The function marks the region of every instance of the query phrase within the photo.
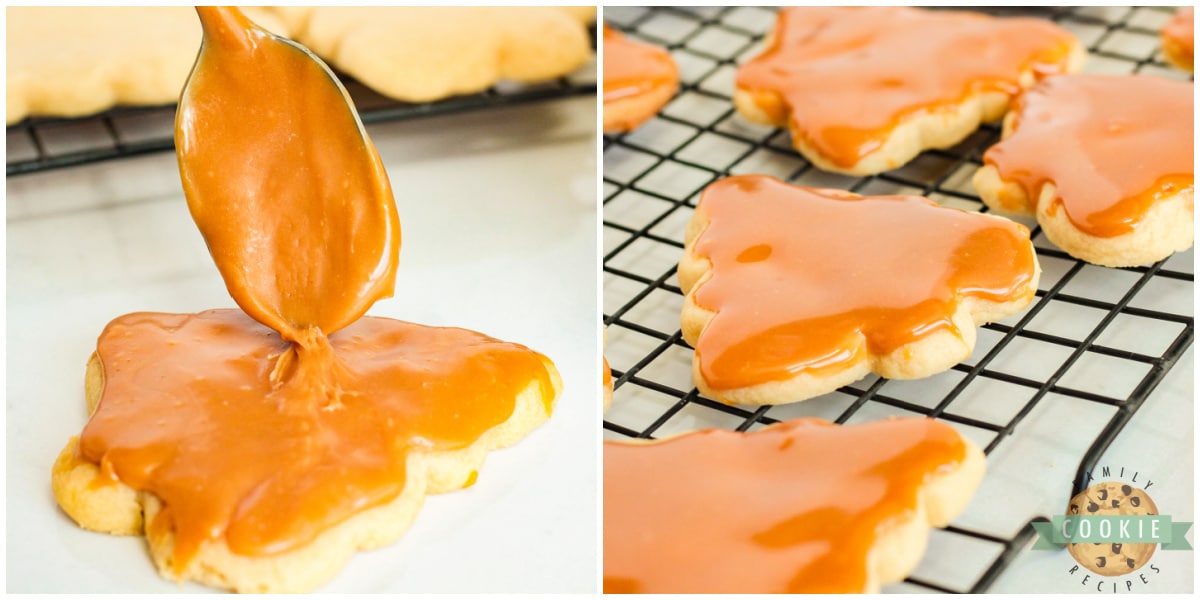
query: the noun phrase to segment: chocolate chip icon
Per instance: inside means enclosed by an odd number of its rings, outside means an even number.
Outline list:
[[[1116,482],[1102,482],[1094,485],[1072,498],[1068,506],[1067,514],[1074,515],[1084,514],[1089,515],[1158,515],[1157,506],[1145,491],[1127,484]],[[1144,543],[1112,542],[1108,543],[1086,542],[1067,545],[1068,551],[1079,564],[1099,575],[1109,577],[1118,576],[1133,572],[1148,563],[1158,544]]]

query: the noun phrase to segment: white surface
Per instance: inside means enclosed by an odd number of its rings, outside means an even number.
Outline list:
[[[1124,481],[1130,481],[1130,471],[1137,471],[1138,482],[1152,482],[1146,491],[1154,500],[1161,514],[1170,514],[1173,522],[1192,522],[1194,518],[1194,430],[1190,425],[1194,399],[1194,347],[1181,356],[1179,367],[1169,372],[1154,393],[1139,410],[1098,463],[1100,467],[1109,466],[1114,477],[1122,467],[1126,469]],[[1085,583],[1085,572],[1067,573],[1076,563],[1066,551],[1025,551],[994,584],[991,591],[1000,593],[1021,592],[1112,592],[1112,584],[1117,583],[1119,592],[1182,593],[1194,591],[1195,551],[1165,551],[1158,549],[1147,565],[1128,576],[1099,578],[1092,574]],[[1070,498],[1070,490],[1061,485],[1042,493],[1051,493],[1062,507]],[[1059,428],[1069,427],[1070,417],[1058,420]],[[1195,528],[1188,533],[1189,543],[1195,546]]]
[[[427,324],[461,326],[529,346],[549,356],[561,371],[566,388],[550,421],[514,447],[491,454],[474,488],[428,498],[412,529],[395,546],[357,555],[323,591],[589,592],[597,589],[598,328],[596,324],[595,98],[585,97],[508,109],[371,126],[369,130],[388,169],[404,230],[395,297],[378,303],[369,313]],[[112,318],[133,311],[190,312],[233,305],[186,210],[173,154],[160,154],[8,179],[7,386],[7,591],[12,592],[179,592],[180,588],[155,574],[141,538],[122,538],[81,530],[57,508],[49,486],[50,466],[69,436],[78,434],[87,419],[83,393],[84,366],[99,333]],[[210,591],[189,583],[182,591]]]

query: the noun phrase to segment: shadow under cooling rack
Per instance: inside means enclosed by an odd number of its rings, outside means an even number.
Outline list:
[[[985,592],[1032,541],[1032,524],[1062,509],[1049,499],[1086,486],[1087,473],[1194,342],[1193,254],[1190,250],[1145,268],[1107,269],[1075,260],[1052,245],[1030,220],[1042,274],[1036,299],[1027,311],[981,328],[973,356],[946,373],[915,381],[894,381],[872,376],[830,394],[791,405],[755,407],[725,405],[700,395],[691,380],[691,351],[678,331],[682,297],[675,275],[685,229],[701,189],[722,176],[760,172],[802,185],[840,188],[863,194],[916,194],[965,210],[985,211],[970,182],[985,149],[999,139],[999,127],[988,124],[951,149],[927,151],[901,169],[869,177],[851,177],[819,171],[793,151],[787,131],[747,123],[736,115],[730,97],[737,65],[756,55],[776,16],[771,8],[608,8],[604,20],[629,35],[668,48],[680,67],[681,90],[659,115],[631,133],[604,138],[604,219],[603,298],[608,341],[605,350],[617,388],[604,424],[606,439],[664,437],[707,426],[747,431],[792,418],[818,417],[849,424],[894,415],[925,415],[949,422],[988,452],[989,472],[966,513],[950,527],[932,532],[925,563],[953,563],[953,568],[921,568],[888,591]],[[1188,75],[1165,65],[1158,54],[1158,29],[1172,13],[1164,9],[1105,7],[987,11],[1008,15],[1032,13],[1059,22],[1089,48],[1087,72],[1114,73],[1147,72],[1187,80]],[[1028,476],[1035,458],[1039,467],[1055,464],[1053,476],[1022,497],[1011,496],[1012,482]],[[1191,428],[1191,413],[1179,416],[1179,427]],[[1071,433],[1059,431],[1063,420],[1074,423]]]
[[[10,176],[67,167],[173,149],[174,104],[150,107],[118,107],[102,113],[75,119],[29,118],[7,128],[6,174]],[[435,102],[417,104],[400,102],[384,97],[358,82],[341,75],[344,84],[354,101],[365,124],[488,109],[581,95],[595,95],[597,87],[593,61],[591,66],[569,76],[538,84],[501,83],[481,93],[458,96]]]

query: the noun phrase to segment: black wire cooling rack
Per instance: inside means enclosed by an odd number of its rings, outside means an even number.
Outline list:
[[[119,107],[95,115],[72,119],[33,117],[7,127],[7,149],[6,174],[12,176],[173,149],[174,104],[148,107]],[[547,82],[532,84],[501,83],[483,92],[427,103],[404,103],[383,96],[343,74],[339,75],[358,108],[362,121],[367,124],[494,108],[579,95],[596,94],[595,68],[585,68],[574,74]]]
[[[634,37],[668,48],[679,65],[682,83],[678,94],[657,117],[633,132],[604,138],[604,323],[609,330],[606,352],[613,367],[615,398],[604,424],[606,438],[652,438],[705,424],[745,431],[799,416],[821,416],[840,423],[897,414],[924,415],[949,421],[973,433],[990,457],[1051,399],[1107,406],[1096,436],[1069,450],[1068,460],[1078,462],[1073,491],[1082,490],[1097,461],[1191,344],[1194,336],[1192,251],[1144,268],[1108,269],[1079,262],[1050,244],[1036,227],[1032,229],[1043,274],[1036,301],[1023,313],[981,328],[974,356],[945,375],[915,382],[894,382],[872,376],[820,399],[776,407],[728,406],[698,394],[690,379],[691,350],[681,338],[678,322],[683,297],[674,273],[683,248],[682,233],[701,190],[710,182],[735,173],[766,173],[794,183],[846,189],[863,194],[901,193],[922,195],[969,210],[985,210],[969,181],[986,149],[1000,138],[998,125],[987,125],[953,149],[928,151],[901,169],[870,177],[849,177],[821,172],[793,151],[786,131],[749,124],[736,115],[730,99],[736,65],[760,53],[762,38],[775,21],[772,9],[742,8],[606,8],[605,22]],[[1088,72],[1146,72],[1186,79],[1188,75],[1167,67],[1159,55],[1158,29],[1173,9],[1105,8],[983,9],[996,14],[1033,13],[1053,20],[1075,33],[1089,49]],[[952,524],[939,535],[957,537],[946,544],[985,545],[988,559],[958,583],[912,577],[906,580],[908,591],[985,592],[1033,538],[1032,521],[1046,520],[1044,511],[1006,536]],[[980,395],[995,399],[995,387],[1020,400],[1003,411],[982,409]],[[1112,387],[1096,374],[1115,374],[1125,383]],[[1191,414],[1180,416],[1179,427],[1191,427]],[[1186,301],[1161,302],[1167,296]]]

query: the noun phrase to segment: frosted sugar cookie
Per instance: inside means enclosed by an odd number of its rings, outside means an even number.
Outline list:
[[[873,372],[887,378],[919,378],[946,370],[972,353],[977,324],[994,321],[1024,309],[1034,297],[1039,271],[1027,228],[1004,218],[941,207],[927,199],[913,196],[861,197],[844,191],[796,187],[767,176],[736,176],[717,181],[704,190],[687,229],[684,254],[677,273],[685,296],[682,314],[682,336],[694,348],[693,377],[703,394],[729,404],[776,404],[793,402],[824,394]]]
[[[982,123],[1003,117],[1013,96],[1045,75],[1079,70],[1086,53],[1073,35],[1049,21],[1032,18],[997,18],[975,13],[896,7],[802,7],[782,9],[763,53],[738,69],[734,102],[740,113],[749,120],[789,128],[795,148],[821,169],[856,175],[879,173],[904,165],[924,149],[949,147],[961,141]]]
[[[1034,215],[1050,240],[1076,258],[1106,266],[1148,265],[1192,246],[1194,235],[1194,89],[1193,84],[1151,76],[1072,75],[1049,78],[1023,94],[1005,121],[1003,140],[984,153],[984,166],[974,175],[974,184],[984,202],[997,211]]]

